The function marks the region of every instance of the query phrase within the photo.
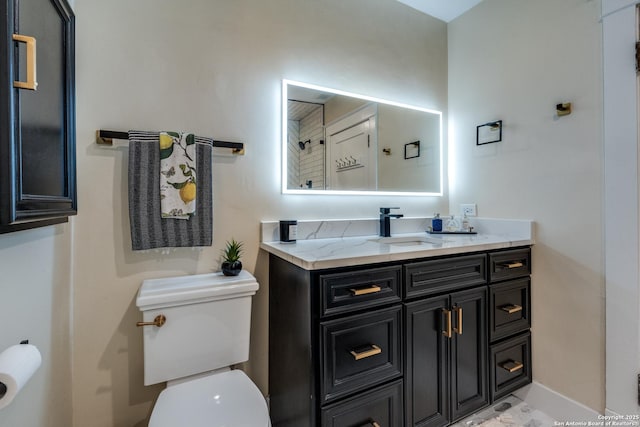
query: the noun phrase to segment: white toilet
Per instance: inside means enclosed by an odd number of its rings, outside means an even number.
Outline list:
[[[243,270],[238,277],[227,277],[219,273],[144,280],[135,303],[143,313],[144,333],[144,384],[149,385],[167,381],[167,388],[162,391],[154,407],[148,427],[177,427],[181,426],[198,427],[270,427],[267,405],[257,386],[240,370],[231,370],[229,366],[248,360],[249,352],[251,301],[259,286],[254,276]]]

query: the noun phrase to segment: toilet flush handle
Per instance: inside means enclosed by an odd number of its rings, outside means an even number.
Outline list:
[[[135,324],[139,327],[146,326],[151,326],[162,327],[166,322],[166,318],[163,314],[156,316],[152,322],[138,322]]]

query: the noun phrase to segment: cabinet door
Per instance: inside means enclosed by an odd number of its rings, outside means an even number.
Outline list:
[[[489,404],[487,349],[488,336],[487,315],[486,309],[487,303],[487,291],[484,287],[451,294],[451,302],[454,330],[451,342],[451,402],[452,420],[456,420],[473,412]]]
[[[445,316],[449,303],[449,298],[445,296],[431,298],[412,303],[406,304],[405,320],[406,332],[406,364],[405,387],[406,426],[443,426],[449,424],[448,388],[449,360],[448,348],[450,339],[444,335],[449,321]]]
[[[2,55],[0,62],[3,71],[7,71],[8,81],[2,82],[1,102],[2,128],[0,135],[3,169],[0,181],[2,190],[0,217],[2,225],[55,217],[63,218],[76,213],[75,166],[74,46],[74,16],[65,0],[7,0],[2,6],[11,18],[8,27],[9,31],[3,35],[3,45],[8,46],[7,53]],[[36,70],[37,90],[15,87],[14,81],[27,81],[28,69],[33,66]],[[35,39],[35,54],[31,54],[27,43],[12,40],[16,33]]]

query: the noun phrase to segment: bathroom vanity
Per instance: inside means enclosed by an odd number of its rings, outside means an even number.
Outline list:
[[[293,244],[263,241],[261,248],[269,252],[270,290],[269,386],[271,419],[274,426],[443,426],[457,421],[531,381],[530,304],[531,236],[495,235],[429,237],[424,233],[381,239],[370,236],[306,240]]]

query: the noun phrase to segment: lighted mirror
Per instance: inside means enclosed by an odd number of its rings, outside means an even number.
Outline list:
[[[284,193],[313,194],[363,194],[442,195],[443,164],[442,119],[441,112],[309,84],[283,80],[283,110],[282,187]]]

